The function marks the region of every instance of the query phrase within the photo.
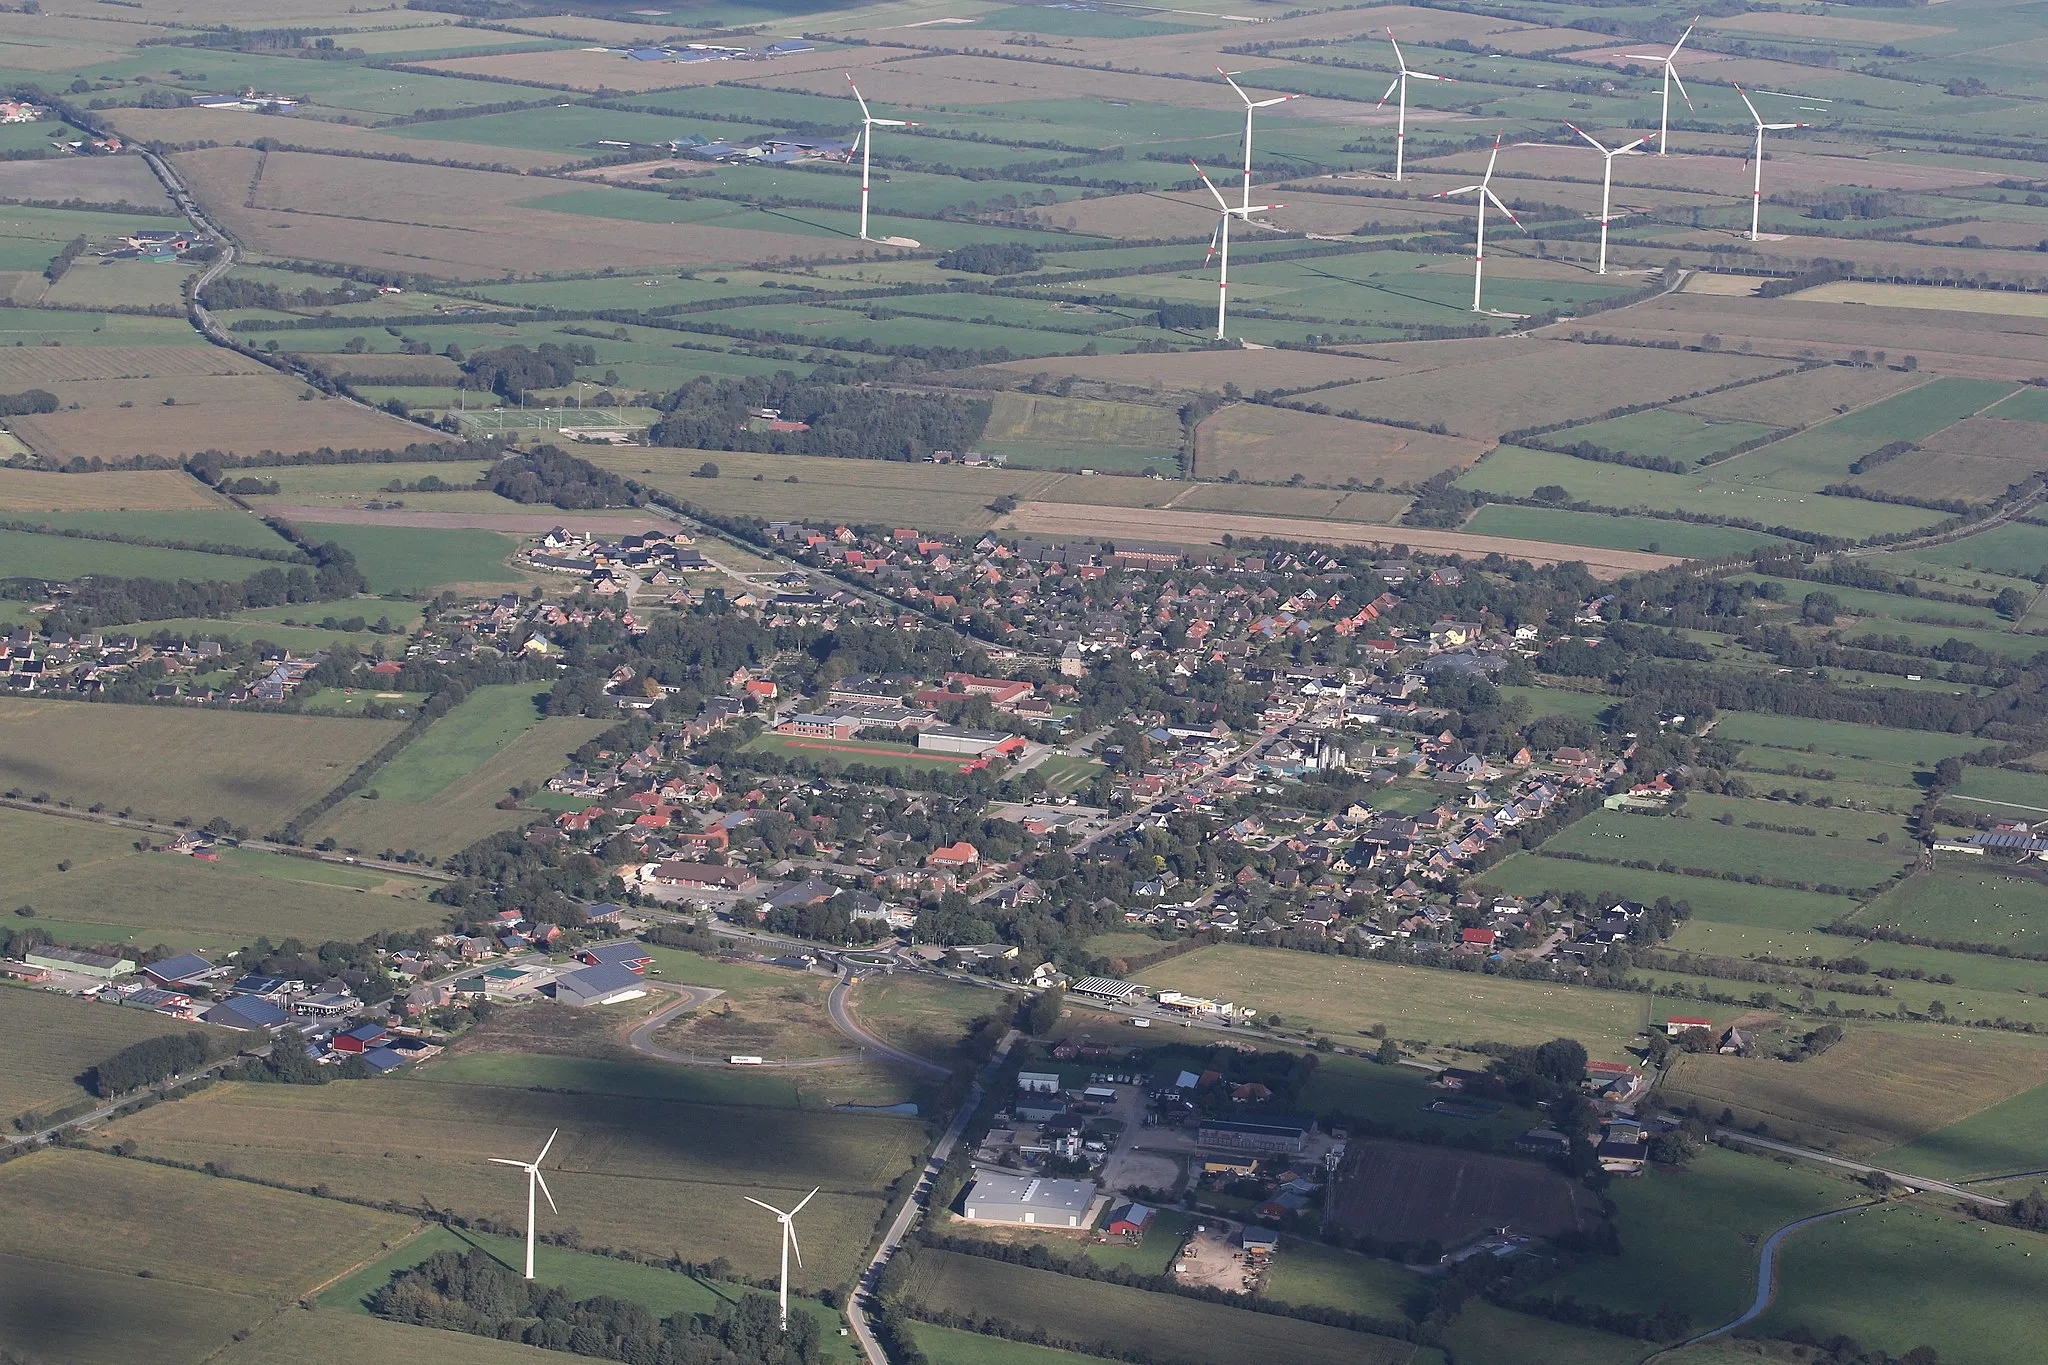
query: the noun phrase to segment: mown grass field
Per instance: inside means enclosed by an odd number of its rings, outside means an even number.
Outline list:
[[[1733,798],[1704,798],[1688,803],[1683,816],[1602,810],[1572,825],[1545,843],[1545,851],[1628,861],[1652,860],[1661,870],[1751,873],[1780,880],[1861,889],[1893,875],[1911,863],[1914,852],[1898,817]],[[1750,823],[1816,831],[1809,834],[1747,828]]]
[[[543,719],[535,699],[542,694],[532,683],[480,687],[438,719],[369,779],[381,798],[401,802],[421,802],[430,799],[492,758]]]
[[[1775,1335],[1800,1325],[1822,1340],[1846,1333],[1868,1346],[1901,1353],[1921,1345],[1936,1345],[1941,1361],[1964,1365],[1998,1365],[2030,1355],[2040,1334],[2040,1303],[2048,1288],[2048,1258],[2040,1254],[2036,1237],[1918,1204],[1895,1204],[1851,1213],[1798,1233],[1780,1249],[1779,1295],[1758,1329]]]
[[[605,728],[601,720],[551,716],[532,725],[495,752],[419,801],[386,799],[380,785],[378,800],[359,795],[338,804],[313,826],[315,838],[333,837],[346,848],[371,853],[412,849],[433,856],[445,856],[497,831],[525,824],[535,818],[533,810],[498,808],[514,786],[531,789],[565,766],[570,754]],[[465,739],[442,750],[450,768],[470,759],[475,748]],[[415,768],[422,782],[433,781],[436,763]],[[530,685],[517,689],[531,696]]]
[[[2039,1136],[2048,1117],[2048,1087],[2037,1086],[1884,1153],[1883,1162],[1893,1168],[1952,1180],[1984,1177],[2038,1167],[2040,1161]]]
[[[1476,534],[1670,554],[1692,558],[1711,558],[1744,553],[1778,541],[1777,537],[1747,530],[1644,517],[1632,517],[1492,503],[1478,510],[1460,529]]]
[[[1476,976],[1459,976],[1359,960],[1221,944],[1186,954],[1136,974],[1148,986],[1172,988],[1282,1016],[1287,1026],[1311,1028],[1354,1040],[1376,1023],[1384,1023],[1393,1037],[1436,1043],[1487,1041],[1534,1043],[1560,1036],[1578,1037],[1594,1056],[1618,1058],[1643,1023],[1642,1002],[1628,995]]]
[[[520,581],[521,576],[505,562],[517,546],[513,538],[491,531],[463,529],[419,529],[356,524],[308,523],[300,529],[315,540],[336,542],[353,553],[373,592],[416,592],[458,584],[500,584]]]
[[[593,1242],[704,1262],[724,1254],[744,1275],[772,1274],[779,1248],[773,1219],[747,1220],[743,1195],[795,1202],[814,1184],[825,1188],[807,1211],[805,1266],[792,1282],[812,1289],[848,1279],[881,1211],[886,1187],[913,1164],[925,1141],[925,1126],[916,1120],[722,1104],[716,1106],[585,1093],[559,1094],[435,1082],[431,1072],[399,1082],[338,1083],[320,1088],[222,1085],[191,1100],[159,1107],[112,1125],[109,1132],[138,1141],[143,1152],[197,1162],[226,1160],[237,1172],[357,1197],[415,1202],[522,1226],[525,1189],[486,1161],[493,1156],[539,1150],[551,1130],[561,1129],[546,1172],[562,1212],[557,1227],[582,1227]]]
[[[224,500],[181,471],[113,471],[88,474],[67,474],[10,468],[0,470],[0,513],[17,520],[27,514],[190,510],[226,510]]]
[[[305,1311],[296,1308],[280,1312],[209,1359],[219,1365],[268,1365],[275,1361],[320,1359],[358,1361],[376,1360],[387,1365],[550,1365],[560,1353],[516,1343],[327,1310]]]
[[[1012,1002],[1005,994],[955,983],[899,974],[890,974],[865,981],[854,995],[850,1005],[863,1025],[883,1039],[916,1055],[943,1062],[953,1060],[971,1025],[988,1014],[1006,1018]]]
[[[1096,1358],[1073,1352],[1023,1343],[953,1328],[945,1328],[926,1323],[915,1323],[909,1333],[918,1348],[933,1365],[1083,1365]]]
[[[239,582],[275,563],[259,559],[0,529],[0,576],[63,579],[92,575],[178,580]]]
[[[1696,1102],[1711,1115],[1730,1107],[1741,1123],[1769,1122],[1773,1136],[1859,1155],[1907,1144],[2048,1081],[2048,1049],[1975,1030],[1885,1029],[1851,1026],[1848,1038],[1815,1058],[1800,1063],[1691,1053],[1678,1058],[1665,1083],[1664,1094],[1674,1103]]]
[[[146,1011],[82,1001],[57,993],[12,986],[0,989],[0,1091],[0,1121],[34,1110],[42,1115],[92,1096],[78,1081],[92,1067],[126,1047],[149,1038],[188,1031],[224,1036],[219,1030]]]
[[[1402,1365],[1412,1357],[1414,1348],[1407,1343],[1285,1318],[1253,1314],[1230,1307],[1065,1276],[981,1258],[926,1249],[919,1252],[904,1297],[932,1308],[997,1317],[1043,1329],[1056,1340],[1087,1346],[1146,1347],[1198,1365],[1234,1365],[1252,1355],[1267,1354],[1305,1365]]]
[[[168,820],[179,816],[201,822],[220,816],[259,833],[273,828],[337,784],[402,727],[398,722],[19,698],[0,700],[0,783],[30,796],[47,791],[54,799]]]
[[[1761,423],[1706,417],[1674,407],[1657,409],[1564,429],[1548,438],[1554,445],[1584,442],[1629,453],[1698,462],[1783,429]]]

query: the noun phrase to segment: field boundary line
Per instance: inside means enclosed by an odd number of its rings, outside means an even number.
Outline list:
[[[376,1254],[365,1258],[296,1296],[299,1300],[312,1299],[342,1280],[347,1278],[380,1259],[402,1249],[417,1239],[431,1228],[444,1225],[423,1218],[405,1236],[384,1247]],[[322,1196],[312,1195],[316,1199]]]

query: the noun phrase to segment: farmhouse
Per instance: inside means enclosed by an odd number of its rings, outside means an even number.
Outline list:
[[[554,998],[560,1003],[576,1006],[605,1005],[646,996],[647,988],[639,973],[629,966],[619,965],[587,966],[557,978],[552,987]]]
[[[1204,1120],[1198,1129],[1197,1140],[1201,1146],[1243,1150],[1299,1153],[1304,1150],[1307,1138],[1314,1127],[1312,1122],[1303,1119],[1273,1117],[1267,1118],[1235,1120],[1213,1119]]]
[[[978,1169],[965,1195],[965,1216],[972,1220],[1041,1226],[1080,1228],[1098,1195],[1098,1187],[1094,1182],[1043,1178]]]

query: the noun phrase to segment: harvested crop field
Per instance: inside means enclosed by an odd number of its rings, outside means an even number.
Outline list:
[[[89,1099],[89,1093],[77,1083],[79,1077],[120,1050],[145,1039],[188,1031],[219,1033],[205,1025],[188,1024],[157,1013],[78,1000],[59,993],[21,988],[0,989],[0,1122],[33,1109],[44,1114]]]
[[[224,348],[202,345],[31,346],[0,348],[0,387],[10,391],[77,381],[142,379],[266,373],[265,366]]]
[[[1857,485],[1885,492],[1933,499],[1958,498],[1968,501],[1989,501],[2034,473],[2048,469],[2048,445],[2042,441],[2038,423],[1971,416],[1920,442],[1917,448],[1856,479]]]
[[[66,512],[212,510],[227,508],[226,501],[180,470],[114,471],[72,474],[0,468],[0,512]]]
[[[1477,441],[1273,407],[1237,403],[1203,421],[1197,434],[1195,475],[1202,478],[1224,478],[1235,472],[1264,483],[1298,476],[1311,483],[1328,484],[1384,482],[1389,485],[1417,484],[1446,470],[1467,468],[1484,454],[1487,446]]]
[[[205,821],[217,815],[260,832],[269,830],[332,788],[401,728],[401,722],[10,698],[0,700],[0,785],[83,805],[94,803],[147,816]]]
[[[1448,1148],[1383,1141],[1352,1142],[1331,1187],[1330,1217],[1349,1234],[1371,1236],[1382,1242],[1420,1243],[1433,1240],[1448,1248],[1503,1225],[1542,1236],[1589,1230],[1599,1222],[1599,1202],[1588,1190],[1538,1162]]]
[[[1156,509],[1113,509],[1034,501],[1023,503],[999,524],[1004,530],[1066,538],[1108,540],[1133,537],[1192,546],[1221,546],[1226,535],[1317,542],[1337,545],[1408,546],[1419,552],[1479,557],[1494,553],[1539,564],[1582,562],[1595,577],[1609,579],[1682,562],[1670,556],[1633,551],[1569,548],[1542,542],[1508,540],[1459,532],[1404,527],[1375,530],[1362,524]]]
[[[121,133],[139,141],[161,141],[175,145],[206,141],[224,144],[251,144],[265,138],[297,148],[380,154],[419,160],[506,167],[515,171],[546,170],[581,158],[574,152],[477,145],[453,138],[429,140],[307,118],[279,119],[276,115],[202,108],[146,109],[110,109],[105,115]]]
[[[1675,404],[1678,410],[1724,420],[1741,421],[1782,428],[1799,428],[1823,421],[1845,411],[1872,404],[1925,381],[1923,376],[1884,369],[1823,366]]]
[[[610,219],[524,207],[523,201],[545,196],[544,182],[493,172],[309,154],[223,148],[179,154],[174,161],[198,193],[252,251],[458,278],[528,273],[784,259],[794,254],[840,254],[848,244],[836,235]]]
[[[1850,1154],[1868,1153],[1910,1142],[2048,1080],[2048,1049],[1964,1032],[1945,1035],[1857,1027],[1841,1043],[1804,1063],[1703,1054],[1680,1055],[1663,1088],[1673,1103],[1695,1100],[1711,1114],[1732,1107],[1741,1123],[1768,1121],[1774,1137],[1821,1145]]]
[[[1858,281],[1836,281],[1786,296],[1799,302],[1851,304],[1899,308],[2048,319],[2048,296],[2033,292],[2007,290],[1965,289]],[[2039,226],[2026,227],[2027,234],[2039,241]]]
[[[409,423],[339,398],[301,399],[313,390],[282,376],[268,373],[141,380],[98,380],[56,384],[59,397],[79,408],[9,419],[14,433],[47,460],[114,459],[143,454],[182,457],[208,448],[250,455],[268,449],[291,453],[320,448],[399,448],[418,441],[427,433]]]
[[[1054,1344],[1070,1343],[1094,1354],[1122,1358],[1127,1350],[1196,1365],[1240,1365],[1247,1359],[1282,1359],[1290,1365],[1401,1365],[1411,1359],[1414,1348],[1408,1343],[1287,1318],[1253,1313],[1227,1306],[1062,1275],[979,1257],[928,1249],[918,1251],[904,1296],[929,1310],[1005,1319],[1046,1332]]]
[[[1483,441],[1497,441],[1505,431],[1577,418],[1593,418],[1619,406],[1680,399],[1733,380],[1763,375],[1783,368],[1781,361],[1727,354],[1687,354],[1627,347],[1585,345],[1564,341],[1506,338],[1489,342],[1414,343],[1385,351],[1386,358],[1400,362],[1397,371],[1381,379],[1318,391],[1314,399],[1335,411],[1353,410],[1368,418],[1421,423],[1443,422],[1457,434]]]
[[[1264,388],[1294,388],[1350,380],[1365,380],[1393,373],[1398,367],[1382,359],[1369,359],[1336,352],[1261,351],[1200,351],[1177,353],[1135,353],[1116,356],[1053,356],[1000,363],[986,368],[1009,375],[1027,377],[1039,374],[1171,392],[1222,392],[1228,383],[1248,391]]]

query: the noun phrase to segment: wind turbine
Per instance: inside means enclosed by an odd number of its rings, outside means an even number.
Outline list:
[[[1405,139],[1405,114],[1407,83],[1411,78],[1415,79],[1453,83],[1453,79],[1412,70],[1407,67],[1390,26],[1387,33],[1395,55],[1399,73],[1375,108],[1383,108],[1387,99],[1399,92],[1396,169],[1394,178],[1397,182],[1403,179]]]
[[[1747,94],[1737,84],[1735,88],[1751,114],[1756,126],[1754,154],[1754,168],[1751,242],[1759,241],[1761,186],[1761,170],[1764,153],[1764,135],[1766,131],[1787,130],[1809,127],[1809,125],[1792,122],[1770,123],[1764,122]]]
[[[1657,135],[1647,135],[1622,146],[1609,149],[1577,126],[1567,122],[1568,127],[1603,154],[1603,189],[1600,222],[1601,226],[1598,274],[1604,275],[1608,272],[1606,267],[1610,204],[1612,164],[1616,156],[1633,153],[1634,149]]]
[[[789,1211],[785,1212],[750,1196],[746,1196],[747,1201],[774,1214],[781,1226],[782,1233],[780,1293],[780,1323],[782,1330],[787,1331],[788,1315],[788,1273],[791,1254],[794,1250],[799,1268],[802,1264],[794,1226],[794,1217],[819,1191],[820,1187],[815,1189]]]
[[[1501,142],[1501,136],[1498,132],[1482,182],[1445,191],[1430,197],[1444,199],[1471,192],[1476,194],[1477,216],[1477,234],[1475,240],[1475,270],[1473,304],[1472,311],[1481,312],[1481,290],[1483,278],[1484,225],[1486,204],[1490,201],[1522,231],[1526,232],[1513,213],[1490,189],[1490,183]]]
[[[1689,113],[1692,109],[1691,101],[1675,69],[1675,59],[1683,45],[1697,26],[1700,20],[1697,15],[1668,53],[1661,56],[1646,54],[1624,54],[1627,59],[1654,62],[1662,66],[1664,75],[1661,122],[1658,136],[1659,156],[1668,155],[1668,131],[1669,97],[1674,83],[1685,102]]]
[[[1234,217],[1251,224],[1250,214],[1284,208],[1285,204],[1252,205],[1248,203],[1238,208],[1230,207],[1197,163],[1190,161],[1219,206],[1219,219],[1205,263],[1212,257],[1219,257],[1219,302],[1217,339],[1224,339],[1227,314],[1228,222]]]
[[[1245,115],[1243,179],[1243,207],[1250,208],[1253,118],[1254,110],[1279,105],[1300,96],[1296,94],[1289,94],[1254,102],[1233,79],[1234,74],[1217,67],[1218,72],[1245,103]]]
[[[862,241],[872,240],[868,234],[870,186],[871,153],[874,128],[883,126],[916,127],[921,124],[900,120],[876,118],[872,115],[849,72],[846,77],[862,110],[862,132],[858,139],[862,155],[862,179],[860,209],[859,236]]]
[[[545,1158],[559,1132],[558,1128],[550,1136],[540,1153],[531,1163],[513,1159],[490,1158],[491,1164],[503,1164],[517,1167],[527,1172],[529,1178],[527,1205],[525,1279],[532,1280],[534,1276],[534,1261],[536,1210],[534,1194],[536,1187],[546,1197],[551,1211],[558,1211],[540,1173],[540,1164]]]

